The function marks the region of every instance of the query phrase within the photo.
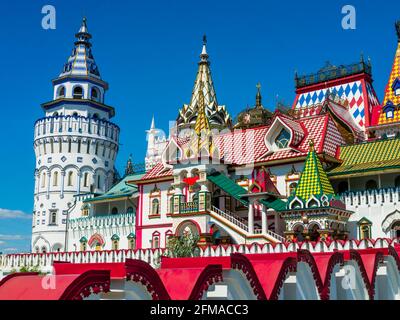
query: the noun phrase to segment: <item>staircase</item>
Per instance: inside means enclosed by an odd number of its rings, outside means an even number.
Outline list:
[[[214,206],[209,210],[210,216],[215,219],[222,223],[226,229],[235,233],[244,238],[251,236],[259,236],[260,238],[264,238],[267,242],[271,242],[276,243],[285,241],[285,238],[280,235],[269,230],[264,234],[261,229],[255,229],[254,234],[250,234],[248,230],[247,220],[244,219],[227,210],[223,211],[219,209]]]

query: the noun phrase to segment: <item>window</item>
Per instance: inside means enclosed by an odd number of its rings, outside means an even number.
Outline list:
[[[371,237],[371,230],[372,222],[367,219],[368,218],[363,217],[362,219],[357,222],[357,223],[359,230],[359,239],[370,239]]]
[[[276,137],[275,142],[276,146],[280,149],[287,148],[289,143],[290,136],[289,132],[283,129],[282,129],[278,136]]]
[[[171,196],[170,198],[169,196],[168,203],[168,207],[169,213],[173,213],[174,211],[174,207],[173,203],[174,204],[173,200],[173,196]]]
[[[100,94],[98,89],[96,88],[92,88],[91,92],[91,96],[92,100],[99,102],[97,101],[101,100],[98,98],[100,98]]]
[[[118,209],[115,207],[113,207],[111,213],[113,215],[117,215],[118,213]]]
[[[89,154],[90,152],[90,140],[87,140],[87,146],[86,153]]]
[[[42,253],[46,253],[47,251],[46,247],[44,245],[41,249]]]
[[[97,155],[98,154],[98,150],[99,144],[100,143],[96,142],[95,151],[95,155]]]
[[[377,187],[377,182],[374,180],[369,180],[367,181],[365,186],[366,190],[370,190],[377,189],[378,185]]]
[[[73,91],[73,98],[76,99],[82,99],[83,97],[83,91],[82,87],[78,86],[76,86]]]
[[[395,95],[398,96],[400,95],[400,88],[397,88],[395,91]]]
[[[46,185],[46,174],[44,171],[42,175],[41,187],[44,188]]]
[[[50,141],[51,154],[52,153],[54,153],[54,142],[52,138]]]
[[[68,139],[68,153],[71,153],[72,149],[72,140],[70,139]]]
[[[59,143],[59,153],[62,153],[62,138],[60,138]]]
[[[159,232],[155,232],[154,234],[153,232],[152,241],[152,248],[160,248],[160,234]]]
[[[71,170],[68,174],[68,178],[67,185],[69,186],[73,186],[73,173]]]
[[[397,176],[395,179],[395,184],[394,182],[395,186],[396,187],[400,187],[400,176]]]
[[[130,214],[134,213],[134,208],[133,207],[129,207],[128,206],[127,211],[126,213]]]
[[[130,238],[128,241],[128,248],[132,250],[135,249],[135,240],[134,238]]]
[[[119,245],[119,241],[117,240],[115,240],[113,241],[112,250],[118,250]]]
[[[97,177],[97,188],[100,189],[101,189],[101,177],[99,174]]]
[[[55,225],[57,222],[57,213],[53,211],[52,213],[51,211],[50,220],[50,224]]]
[[[81,139],[78,139],[77,144],[78,142],[77,152],[80,153],[81,151]]]
[[[84,173],[83,185],[84,187],[88,187],[88,179],[89,173],[85,172],[87,173]]]
[[[58,89],[57,94],[57,98],[64,98],[65,96],[65,88],[64,86],[60,86]]]
[[[341,181],[338,186],[338,193],[342,193],[347,192],[349,188],[348,187],[348,182],[346,181]]]
[[[289,195],[293,195],[294,194],[297,187],[297,183],[295,182],[291,183],[289,185]]]
[[[58,173],[56,170],[53,175],[53,186],[57,186],[58,184]]]
[[[393,110],[392,111],[391,109],[387,111],[386,114],[386,118],[390,119],[394,117]]]
[[[159,215],[160,211],[160,208],[159,199],[153,199],[152,201],[151,214],[154,215]]]

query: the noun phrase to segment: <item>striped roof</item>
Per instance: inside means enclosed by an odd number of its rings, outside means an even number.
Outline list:
[[[78,32],[75,36],[77,38],[74,48],[59,77],[70,76],[90,76],[99,79],[101,78],[99,70],[92,53],[90,40],[92,36],[88,31],[86,20],[84,17],[81,27]]]
[[[329,172],[329,176],[348,174],[360,172],[381,170],[391,168],[400,168],[400,141],[399,137],[394,139],[381,140],[359,144],[344,146],[340,147],[340,159],[344,161],[341,165],[333,169]]]
[[[332,186],[328,179],[327,175],[323,168],[321,163],[315,151],[311,145],[311,149],[308,154],[305,164],[304,169],[301,175],[299,183],[295,191],[295,195],[303,200],[307,200],[313,196],[334,195],[334,191]]]

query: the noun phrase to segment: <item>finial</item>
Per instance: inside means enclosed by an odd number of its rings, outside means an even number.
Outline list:
[[[257,90],[256,99],[256,107],[261,107],[262,105],[262,98],[260,88],[261,90],[261,85],[259,81],[256,86]]]
[[[156,129],[155,128],[155,123],[154,116],[153,114],[152,118],[150,130]]]
[[[395,26],[398,38],[399,43],[400,41],[400,20],[399,20],[395,22]]]
[[[125,176],[129,175],[134,174],[134,170],[132,162],[132,154],[130,154],[128,160],[127,159],[127,164],[125,170]]]
[[[199,62],[207,62],[208,56],[206,48],[207,40],[207,38],[205,34],[203,36],[203,44],[202,51],[200,55],[201,61]]]
[[[309,142],[309,151],[312,152],[314,151],[314,143],[313,139],[310,139]]]
[[[362,51],[360,57],[360,62],[364,63],[364,56]]]

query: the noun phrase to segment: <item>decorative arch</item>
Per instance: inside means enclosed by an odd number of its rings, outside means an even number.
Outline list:
[[[49,241],[42,236],[40,235],[36,237],[32,244],[32,247],[35,247],[37,244],[39,240],[43,240],[43,241],[47,246],[47,247],[50,251],[51,246]]]
[[[175,233],[176,236],[181,236],[187,227],[188,228],[189,228],[192,233],[193,234],[194,234],[193,232],[197,233],[197,235],[200,235],[201,233],[201,229],[199,224],[194,220],[183,220],[177,227]]]
[[[91,248],[93,244],[98,243],[98,245],[102,246],[106,243],[105,242],[103,238],[100,234],[96,233],[97,234],[92,235],[89,240],[88,243],[88,244]]]
[[[400,222],[400,211],[398,210],[396,210],[386,216],[381,225],[382,229],[385,233],[389,232],[392,226],[395,222]]]

